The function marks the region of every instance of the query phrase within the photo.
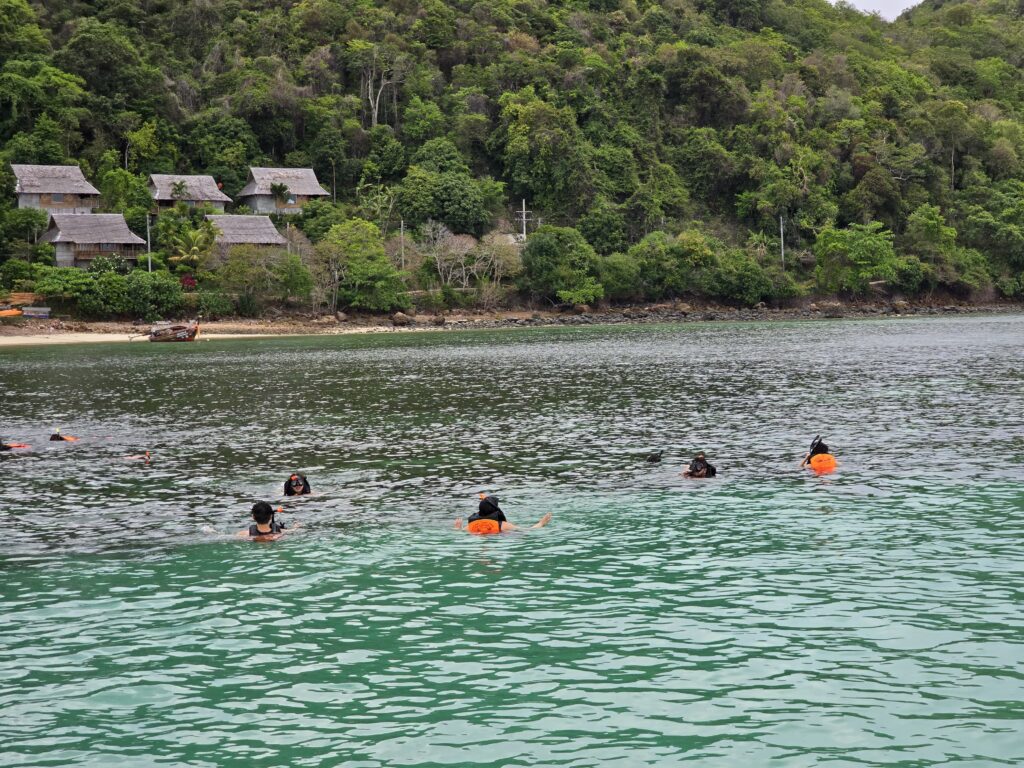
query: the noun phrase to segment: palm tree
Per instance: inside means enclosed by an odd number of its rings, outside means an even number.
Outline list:
[[[186,229],[171,240],[172,255],[169,256],[169,261],[174,264],[181,265],[197,270],[211,253],[217,233],[211,222],[205,220],[197,229]]]
[[[270,187],[271,196],[273,196],[279,207],[288,200],[290,193],[288,186],[283,183],[273,183]]]
[[[186,180],[180,180],[173,183],[171,187],[171,195],[174,200],[179,201],[184,200],[188,194],[188,186]]]

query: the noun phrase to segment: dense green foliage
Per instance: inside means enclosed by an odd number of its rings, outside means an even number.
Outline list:
[[[806,291],[862,294],[881,284],[910,293],[939,289],[964,294],[994,285],[1010,296],[1024,291],[1024,14],[1018,0],[934,0],[890,23],[823,0],[692,0],[652,1],[438,0],[415,4],[393,0],[136,4],[132,3],[0,0],[0,182],[11,192],[8,162],[79,163],[103,194],[103,209],[121,211],[141,235],[149,202],[142,179],[150,172],[210,172],[232,196],[243,186],[248,164],[310,165],[337,201],[310,204],[296,223],[315,245],[355,218],[374,223],[382,248],[358,249],[345,285],[335,273],[344,255],[308,257],[313,283],[287,264],[260,270],[258,291],[242,284],[240,264],[203,265],[209,249],[198,219],[157,227],[158,264],[178,271],[225,268],[226,281],[205,290],[284,297],[310,294],[325,304],[381,309],[405,305],[401,287],[448,287],[444,264],[414,246],[434,222],[476,238],[512,217],[521,198],[544,223],[525,250],[522,288],[550,300],[651,300],[696,294],[744,303],[785,298]],[[5,195],[0,212],[0,257],[47,262],[48,252],[33,245],[41,225]],[[389,247],[400,218],[411,231],[409,265]],[[112,303],[120,302],[115,278],[105,278]],[[779,239],[782,218],[788,257],[783,268]]]

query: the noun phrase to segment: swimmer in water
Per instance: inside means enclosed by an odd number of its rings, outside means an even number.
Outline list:
[[[309,483],[304,475],[298,473],[294,473],[284,482],[284,494],[288,496],[307,495],[311,493],[311,488]]]
[[[480,501],[477,513],[469,517],[466,523],[465,530],[470,533],[479,534],[493,534],[525,529],[518,527],[509,522],[500,508],[498,497],[484,493],[479,493]],[[535,524],[530,529],[542,528],[550,522],[552,518],[551,513],[547,513]],[[455,520],[455,529],[463,529],[463,521],[461,517]]]
[[[66,436],[61,434],[60,428],[55,428],[49,439],[50,442],[63,441],[70,442],[77,441],[79,438],[71,436]]]
[[[682,476],[690,478],[706,478],[715,477],[717,473],[717,469],[706,461],[704,452],[698,452],[687,469],[682,472]]]
[[[254,521],[246,530],[238,532],[239,537],[263,541],[276,540],[286,533],[285,524],[275,521],[275,509],[268,503],[264,501],[259,501],[252,507],[251,514]]]
[[[823,454],[831,454],[830,450],[827,444],[824,443],[820,436],[817,436],[811,443],[809,451],[805,456],[800,466],[803,467],[807,465],[815,456]]]

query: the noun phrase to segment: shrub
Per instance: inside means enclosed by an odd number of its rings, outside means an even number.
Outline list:
[[[239,316],[249,318],[259,317],[261,310],[259,302],[254,295],[248,293],[244,293],[239,295],[235,303],[236,312]]]
[[[18,259],[11,259],[0,265],[0,286],[8,289],[13,288],[17,281],[31,280],[33,276],[33,270],[32,265],[25,261]]]
[[[221,292],[209,291],[201,291],[194,295],[198,297],[197,308],[199,314],[208,319],[217,319],[232,315],[235,309],[234,304],[229,296]]]
[[[127,279],[122,275],[112,271],[105,271],[92,276],[91,285],[81,292],[77,300],[77,309],[83,316],[99,319],[122,317],[129,311],[129,295],[127,283]]]
[[[893,247],[893,235],[877,221],[862,225],[855,224],[846,229],[825,228],[818,236],[814,246],[817,279],[820,288],[828,293],[844,292],[861,296],[868,291],[870,281],[879,280],[894,280],[896,276],[896,257]]]
[[[600,282],[604,286],[606,296],[613,301],[628,301],[637,299],[641,297],[640,286],[640,268],[638,263],[625,253],[614,253],[600,260],[599,269]]]
[[[718,258],[713,266],[701,274],[701,287],[703,292],[710,296],[732,302],[752,306],[766,298],[771,298],[773,291],[773,285],[764,269],[750,257],[741,251],[727,251]]]
[[[598,263],[597,256],[593,248],[578,231],[572,228],[544,225],[539,228],[527,242],[522,254],[523,268],[522,286],[536,296],[548,298],[579,292],[598,298],[603,295],[603,290],[595,279]]]
[[[179,281],[169,273],[133,271],[126,277],[128,294],[128,311],[133,315],[149,321],[173,316],[179,312],[183,305],[183,292]]]

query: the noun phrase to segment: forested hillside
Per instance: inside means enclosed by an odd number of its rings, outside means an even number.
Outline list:
[[[240,191],[250,165],[311,166],[338,203],[316,203],[297,221],[313,242],[334,243],[309,257],[306,268],[346,259],[356,243],[379,256],[403,219],[410,236],[400,264],[388,247],[399,280],[382,291],[455,284],[436,255],[441,223],[454,234],[479,238],[498,226],[517,230],[514,212],[525,198],[532,235],[520,259],[461,240],[479,261],[503,261],[485,276],[536,296],[572,301],[657,299],[694,294],[747,303],[810,294],[865,294],[873,282],[909,294],[937,290],[963,294],[991,288],[1017,296],[1024,288],[1024,4],[1016,0],[928,1],[893,24],[823,0],[574,0],[354,1],[138,0],[0,0],[0,157],[3,161],[4,257],[46,258],[26,245],[40,226],[15,211],[9,163],[78,163],[102,192],[105,210],[124,211],[133,228],[145,227],[144,177],[151,172],[212,173],[230,196]],[[164,257],[193,222],[165,223]],[[402,304],[392,296],[362,302],[369,309]],[[464,269],[459,287],[473,287],[485,279]],[[780,255],[780,217],[787,241],[785,270]]]

